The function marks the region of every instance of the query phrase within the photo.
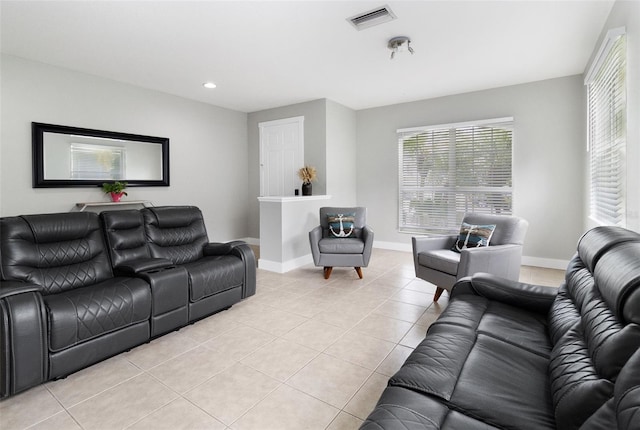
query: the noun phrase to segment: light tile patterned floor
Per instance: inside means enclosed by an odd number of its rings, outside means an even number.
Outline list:
[[[391,375],[395,373],[415,346],[422,340],[428,327],[447,305],[446,293],[437,304],[432,302],[434,286],[414,277],[411,253],[375,249],[369,268],[364,269],[364,280],[359,280],[354,269],[335,268],[329,281],[323,279],[322,269],[309,266],[282,275],[259,270],[257,294],[225,311],[60,380],[47,383],[0,403],[0,425],[1,429],[212,429],[255,430],[317,429],[338,430],[356,429],[372,409]],[[521,281],[556,286],[563,280],[563,271],[522,267]]]

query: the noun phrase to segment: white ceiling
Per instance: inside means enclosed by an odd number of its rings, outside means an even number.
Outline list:
[[[614,0],[526,1],[300,1],[1,1],[1,52],[241,111],[249,112],[327,97],[355,110],[583,73]],[[388,4],[399,19],[360,31],[354,30],[346,18]],[[390,60],[386,43],[391,37],[410,36],[415,55],[403,53]],[[219,86],[212,91],[201,87],[204,81],[213,81]]]

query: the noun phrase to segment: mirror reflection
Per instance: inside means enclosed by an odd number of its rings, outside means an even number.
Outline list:
[[[162,149],[161,145],[145,142],[110,139],[52,133],[44,133],[43,152],[45,162],[44,169],[44,179],[62,180],[67,179],[104,180],[162,180]]]
[[[130,186],[141,185],[168,185],[168,139],[52,125],[33,123],[34,165],[34,187],[73,186],[87,186],[100,185],[106,181],[127,181]]]

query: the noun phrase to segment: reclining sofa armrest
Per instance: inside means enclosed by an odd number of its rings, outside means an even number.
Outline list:
[[[205,256],[227,255],[231,253],[233,246],[229,243],[219,243],[209,243],[204,245],[203,251]]]
[[[451,295],[452,299],[457,296],[463,294],[473,294],[532,311],[540,313],[548,313],[555,298],[559,289],[553,287],[548,287],[531,284],[522,283],[505,279],[488,273],[478,273],[472,276],[460,279],[454,286]]]
[[[42,292],[42,287],[36,284],[29,283],[20,281],[0,281],[0,299],[15,295],[31,292]]]
[[[145,272],[168,268],[174,266],[170,260],[163,258],[145,258],[126,262],[126,263],[114,267],[115,273],[129,276],[133,276]]]
[[[238,257],[243,261],[245,268],[245,278],[242,293],[242,298],[245,298],[255,294],[256,290],[256,269],[257,265],[255,255],[250,246],[245,241],[233,241],[226,243],[231,249],[230,253]]]
[[[42,288],[37,285],[25,282],[15,281],[0,281],[0,349],[4,357],[0,360],[0,398],[4,398],[45,382],[48,378],[48,367],[47,318],[45,305],[40,292]]]

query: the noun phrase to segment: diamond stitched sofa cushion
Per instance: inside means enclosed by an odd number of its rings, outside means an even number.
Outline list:
[[[208,239],[201,211],[196,207],[188,207],[168,207],[146,208],[141,211],[145,222],[145,229],[148,239],[151,257],[158,258],[165,258],[176,264],[184,264],[201,259],[204,255],[203,248],[208,243]]]
[[[100,217],[103,222],[106,240],[112,260],[114,268],[133,261],[147,259],[151,257],[148,247],[146,234],[144,228],[144,221],[142,213],[138,210],[121,210],[119,211],[106,211],[101,213]]]
[[[109,279],[113,275],[105,248],[97,214],[86,212],[38,215],[30,215],[2,218],[0,228],[2,232],[3,278],[22,281],[42,286],[44,294],[53,294]]]
[[[45,303],[49,311],[49,350],[54,351],[59,351],[108,333],[149,319],[151,311],[151,291],[147,283],[140,279],[132,278],[114,278],[92,286],[72,290],[44,297]]]
[[[559,287],[558,294],[551,307],[551,311],[549,313],[549,334],[553,344],[557,344],[562,337],[580,320],[580,315],[578,310],[568,291],[566,284],[564,284]]]

